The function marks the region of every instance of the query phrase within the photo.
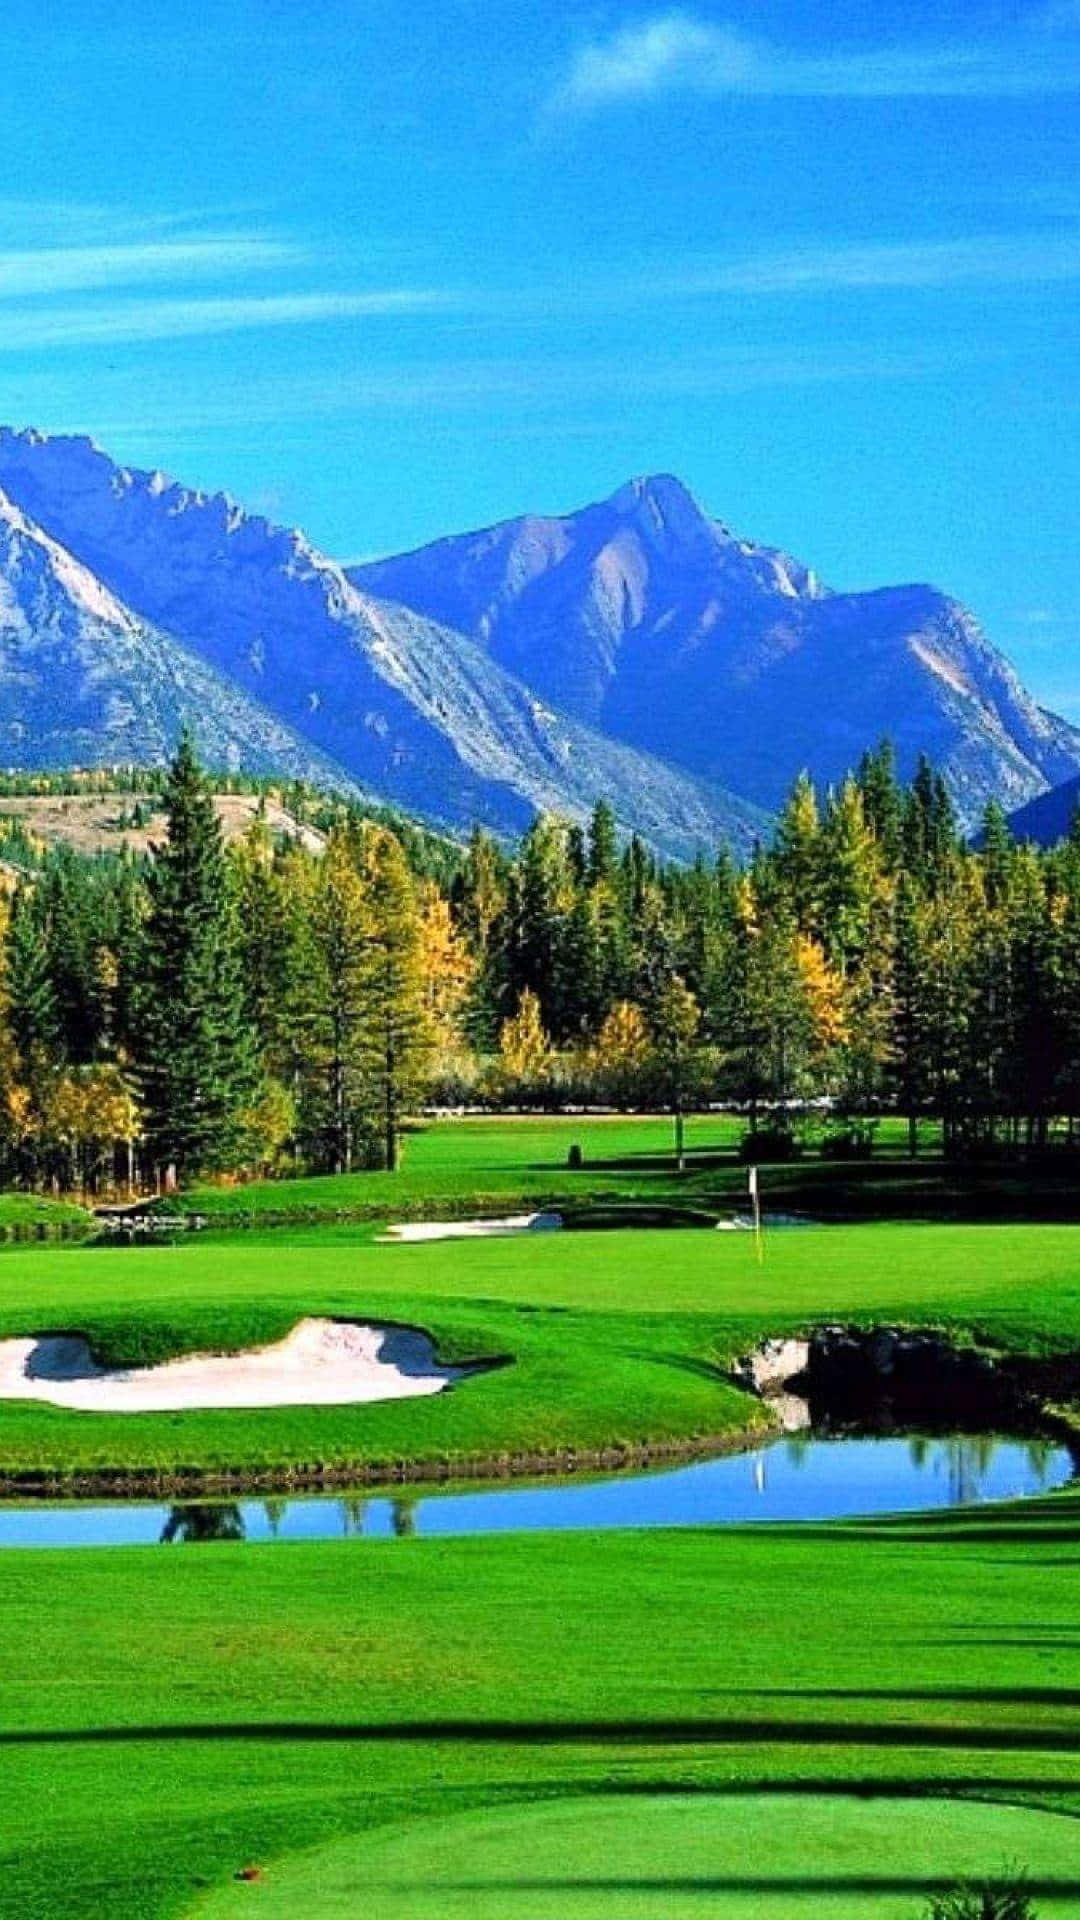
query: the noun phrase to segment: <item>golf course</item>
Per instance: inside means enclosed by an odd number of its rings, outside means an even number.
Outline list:
[[[247,1541],[176,1532],[184,1547],[9,1548],[1,1553],[0,1913],[25,1916],[340,1916],[614,1920],[623,1916],[917,1917],[935,1891],[1020,1868],[1038,1915],[1080,1915],[1080,1509],[1069,1486],[1008,1504],[970,1503],[821,1523],[511,1531],[473,1537]],[[913,1218],[912,1193],[943,1178],[932,1151],[905,1171],[902,1218],[860,1221],[847,1203],[861,1180],[887,1190],[901,1163],[830,1170],[849,1198],[792,1227],[789,1189],[819,1168],[763,1170],[765,1233],[711,1230],[746,1201],[730,1123],[705,1116],[690,1128],[688,1173],[675,1178],[664,1120],[443,1121],[412,1133],[401,1172],[195,1191],[176,1210],[209,1223],[117,1242],[16,1241],[0,1253],[0,1341],[81,1337],[103,1378],[270,1348],[302,1323],[414,1330],[450,1378],[435,1392],[346,1404],[196,1405],[130,1413],[0,1398],[0,1470],[9,1498],[278,1496],[312,1488],[368,1490],[511,1482],[660,1467],[751,1447],[768,1462],[777,1416],[731,1370],[764,1342],[828,1327],[921,1333],[1019,1372],[1058,1447],[1070,1445],[1080,1373],[1080,1224],[1009,1219]],[[564,1230],[397,1243],[385,1235],[394,1221],[491,1218],[542,1205],[563,1209]]]

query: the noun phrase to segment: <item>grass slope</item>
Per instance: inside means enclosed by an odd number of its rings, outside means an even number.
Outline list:
[[[5,1657],[0,1667],[0,1914],[26,1920],[162,1920],[182,1914],[335,1913],[334,1884],[371,1854],[383,1882],[411,1872],[417,1902],[387,1907],[386,1919],[445,1911],[432,1893],[468,1817],[476,1817],[477,1915],[682,1913],[646,1881],[671,1874],[716,1876],[694,1908],[727,1920],[764,1912],[792,1874],[811,1883],[802,1911],[827,1914],[841,1867],[821,1848],[823,1831],[850,1832],[855,1868],[867,1858],[866,1795],[881,1799],[879,1834],[867,1871],[903,1885],[867,1890],[862,1914],[920,1914],[920,1882],[954,1856],[990,1873],[1018,1852],[1037,1878],[1067,1880],[1066,1914],[1080,1901],[1080,1832],[981,1815],[983,1803],[1032,1807],[1080,1821],[1080,1504],[1067,1494],[1024,1506],[853,1527],[278,1546],[0,1555]],[[626,1904],[586,1891],[540,1907],[526,1901],[521,1881],[563,1871],[568,1879],[626,1878]],[[730,1795],[756,1824],[739,1870],[759,1879],[757,1906],[726,1885]],[[668,1793],[717,1796],[702,1803],[700,1847],[679,1839],[695,1803],[660,1801]],[[929,1795],[979,1803],[954,1816],[896,1802]],[[228,1888],[246,1863],[264,1869],[265,1885]],[[499,1907],[489,1881],[507,1873],[515,1883]],[[287,1857],[322,1845],[333,1849],[316,1863]],[[517,1808],[566,1801],[550,1814]],[[522,1853],[509,1857],[516,1822]]]
[[[716,1440],[760,1416],[755,1403],[724,1382],[722,1368],[762,1335],[835,1319],[939,1324],[1016,1354],[1069,1356],[1080,1347],[1080,1228],[884,1226],[775,1233],[758,1268],[749,1236],[702,1233],[592,1233],[415,1246],[381,1246],[355,1227],[186,1239],[178,1246],[143,1249],[12,1249],[0,1264],[0,1336],[59,1330],[82,1330],[103,1357],[134,1365],[202,1349],[233,1350],[274,1340],[305,1314],[399,1321],[429,1328],[446,1358],[503,1358],[511,1362],[432,1398],[363,1407],[113,1416],[71,1413],[23,1402],[0,1405],[0,1468],[10,1473],[120,1471],[381,1469],[402,1462],[439,1468],[497,1457]]]
[[[839,1800],[836,1796],[805,1794],[798,1802],[797,1819],[783,1816],[773,1795],[763,1794],[633,1796],[604,1795],[512,1807],[348,1838],[283,1862],[253,1899],[250,1883],[231,1881],[197,1908],[205,1920],[236,1920],[257,1908],[261,1920],[337,1920],[363,1912],[367,1920],[565,1920],[655,1920],[659,1902],[665,1920],[699,1920],[703,1910],[741,1920],[869,1920],[905,1920],[933,1890],[984,1874],[990,1862],[1038,1860],[1035,1890],[1044,1915],[1080,1916],[1076,1821],[1031,1808],[920,1799]]]

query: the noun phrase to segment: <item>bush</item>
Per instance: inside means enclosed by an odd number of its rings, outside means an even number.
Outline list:
[[[1036,1920],[1035,1910],[1027,1893],[1025,1876],[1010,1869],[1003,1879],[960,1887],[931,1899],[926,1910],[926,1920]]]
[[[583,1151],[579,1143],[575,1142],[569,1146],[567,1158],[567,1166],[569,1170],[576,1171],[582,1170],[584,1163]]]
[[[742,1162],[748,1164],[786,1162],[798,1159],[802,1152],[801,1145],[790,1131],[784,1127],[774,1126],[748,1131],[740,1141],[739,1156]]]
[[[827,1132],[822,1139],[820,1149],[822,1158],[833,1161],[861,1160],[870,1157],[873,1151],[874,1123],[854,1124]]]

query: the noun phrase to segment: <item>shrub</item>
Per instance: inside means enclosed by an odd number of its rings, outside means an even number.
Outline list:
[[[852,1125],[831,1130],[824,1135],[821,1141],[820,1150],[822,1158],[833,1161],[861,1160],[870,1157],[873,1151],[874,1123]]]
[[[567,1166],[569,1170],[579,1171],[583,1168],[584,1162],[583,1151],[579,1143],[575,1142],[569,1146],[567,1158]]]
[[[1001,1879],[963,1886],[931,1898],[926,1911],[926,1920],[1036,1920],[1035,1910],[1027,1893],[1025,1876],[1010,1868]]]
[[[739,1156],[744,1163],[750,1164],[791,1161],[800,1157],[802,1150],[801,1145],[787,1128],[773,1125],[746,1132],[740,1143]]]

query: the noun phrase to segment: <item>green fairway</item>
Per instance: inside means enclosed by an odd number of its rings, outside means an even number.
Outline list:
[[[1042,1914],[1080,1916],[1080,1837],[1074,1819],[1018,1807],[880,1798],[863,1802],[810,1794],[789,1805],[775,1795],[598,1796],[459,1816],[339,1842],[285,1861],[258,1887],[235,1881],[196,1908],[201,1920],[234,1920],[256,1912],[266,1920],[341,1920],[362,1914],[366,1920],[655,1920],[697,1920],[703,1913],[741,1920],[906,1920],[933,1889],[999,1871],[1004,1861],[1033,1860]]]
[[[739,1115],[711,1114],[692,1117],[687,1124],[688,1170],[679,1176],[674,1165],[672,1121],[669,1116],[584,1115],[472,1117],[416,1124],[405,1140],[403,1166],[397,1173],[361,1172],[198,1187],[159,1203],[161,1210],[198,1213],[221,1225],[237,1227],[268,1221],[441,1217],[502,1212],[551,1204],[582,1210],[603,1201],[727,1209],[746,1202],[746,1170],[736,1155],[747,1124]],[[924,1162],[906,1162],[907,1126],[887,1116],[876,1125],[876,1158],[849,1168],[819,1159],[814,1139],[804,1160],[770,1169],[767,1184],[778,1205],[790,1193],[844,1212],[865,1213],[893,1205],[904,1215],[972,1202],[972,1181],[949,1172],[932,1156],[941,1149],[939,1129],[929,1122],[919,1128]],[[571,1146],[579,1146],[584,1160],[579,1171],[567,1166]],[[998,1169],[992,1186],[1001,1198],[1010,1188]]]
[[[15,1920],[173,1920],[256,1864],[266,1885],[236,1888],[253,1911],[295,1872],[289,1855],[357,1837],[363,1854],[385,1828],[385,1878],[438,1870],[441,1825],[474,1811],[501,1817],[528,1804],[618,1794],[623,1837],[591,1850],[578,1813],[573,1851],[529,1842],[533,1869],[615,1877],[645,1872],[655,1793],[763,1793],[794,1848],[804,1797],[843,1808],[901,1796],[962,1797],[1070,1815],[1064,1858],[1047,1855],[1041,1828],[1012,1829],[969,1815],[986,1872],[999,1869],[1006,1846],[1032,1873],[1080,1871],[1080,1505],[1067,1494],[1008,1510],[980,1510],[875,1526],[373,1543],[22,1553],[0,1555],[4,1655],[0,1672],[0,1914]],[[912,1883],[937,1868],[928,1809],[890,1862]],[[768,1872],[780,1842],[746,1848],[745,1867]],[[901,1910],[919,1920],[922,1900],[913,1889]],[[318,1913],[306,1894],[291,1911]],[[577,1896],[557,1910],[574,1920]]]
[[[1080,1499],[1068,1491],[1013,1507],[852,1525],[133,1549],[0,1553],[0,1916],[8,1920],[230,1920],[241,1912],[428,1920],[466,1910],[478,1920],[618,1920],[624,1915],[919,1920],[928,1882],[960,1871],[996,1872],[1008,1855],[1030,1869],[1040,1917],[1080,1912]],[[369,1406],[97,1417],[17,1402],[0,1407],[0,1462],[10,1471],[148,1471],[444,1468],[738,1437],[760,1409],[724,1379],[723,1367],[762,1334],[833,1320],[935,1323],[1019,1355],[1068,1357],[1080,1350],[1080,1229],[1066,1226],[842,1226],[770,1234],[760,1267],[750,1237],[699,1232],[597,1232],[410,1246],[378,1245],[369,1228],[345,1223],[201,1236],[143,1249],[11,1248],[0,1262],[0,1335],[77,1328],[106,1356],[131,1363],[273,1340],[305,1313],[427,1326],[446,1355],[506,1360],[439,1397]]]
[[[402,1217],[430,1212],[489,1211],[569,1197],[686,1195],[674,1168],[672,1122],[668,1116],[495,1116],[417,1125],[406,1138],[402,1168],[397,1174],[364,1172],[256,1182],[234,1187],[201,1186],[169,1202],[227,1223],[271,1217]],[[704,1116],[688,1126],[688,1145],[698,1159],[723,1154],[731,1160],[730,1172],[745,1190],[745,1174],[735,1166],[734,1153],[746,1124],[733,1115]],[[586,1164],[578,1175],[567,1172],[570,1145],[580,1145]]]
[[[1080,1346],[1080,1228],[884,1226],[776,1232],[759,1267],[750,1236],[679,1232],[590,1233],[417,1246],[378,1246],[362,1228],[274,1230],[267,1236],[188,1237],[178,1246],[143,1249],[13,1249],[0,1267],[0,1336],[75,1329],[88,1335],[101,1357],[136,1365],[198,1350],[236,1350],[278,1339],[305,1314],[404,1322],[431,1330],[445,1358],[506,1361],[439,1396],[364,1406],[126,1415],[78,1414],[21,1401],[0,1405],[0,1468],[9,1473],[123,1471],[382,1469],[401,1461],[437,1469],[506,1457],[720,1441],[761,1417],[758,1407],[724,1380],[724,1368],[760,1336],[832,1319],[936,1323],[1013,1353],[1072,1355]]]

